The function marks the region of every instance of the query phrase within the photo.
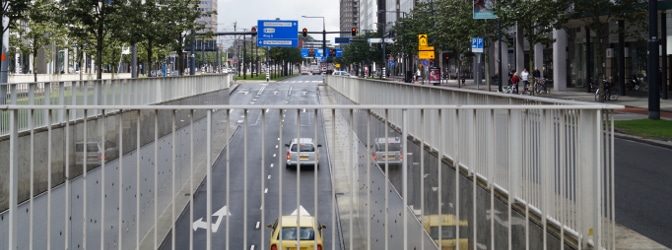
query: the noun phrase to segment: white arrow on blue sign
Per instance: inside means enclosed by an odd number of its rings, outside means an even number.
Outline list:
[[[483,53],[483,50],[484,42],[482,37],[476,37],[472,38],[472,52],[475,53]]]

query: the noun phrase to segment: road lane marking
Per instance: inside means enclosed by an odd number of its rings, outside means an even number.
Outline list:
[[[268,177],[269,181],[271,179],[271,175],[268,175],[267,179]]]

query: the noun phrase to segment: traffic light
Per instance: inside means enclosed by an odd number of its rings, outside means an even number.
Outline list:
[[[257,35],[257,32],[256,27],[252,27],[251,30],[252,34],[251,34],[253,37]]]
[[[311,57],[315,57],[315,50],[313,49],[308,49],[308,56]]]
[[[307,36],[307,32],[308,32],[306,28],[303,28],[302,33],[303,37],[306,37]]]
[[[351,30],[351,34],[352,36],[356,36],[357,29],[354,27],[352,27]]]
[[[331,49],[330,47],[329,52],[329,56],[332,57],[336,57],[336,49]]]

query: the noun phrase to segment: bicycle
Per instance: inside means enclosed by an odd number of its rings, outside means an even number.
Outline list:
[[[617,101],[619,96],[618,92],[615,88],[611,88],[609,82],[603,80],[603,84],[605,91],[603,96],[599,96],[601,95],[600,91],[600,87],[596,88],[595,95],[595,101],[599,102],[610,101]]]
[[[503,89],[503,93],[510,94],[518,93],[517,92],[517,84],[511,84],[507,86],[504,86]]]
[[[535,79],[535,83],[534,88],[536,94],[550,94],[550,90],[546,87],[546,79]]]
[[[532,93],[532,89],[531,91],[529,82],[523,81],[523,85],[524,85],[523,89],[521,93],[521,95],[531,95]]]

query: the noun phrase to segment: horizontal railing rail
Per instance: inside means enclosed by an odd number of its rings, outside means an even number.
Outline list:
[[[625,108],[621,105],[599,104],[534,97],[521,97],[484,91],[447,88],[372,80],[326,76],[327,85],[342,95],[346,103],[381,106],[381,108],[372,108],[371,112],[394,127],[403,128],[403,114],[400,110],[382,108],[397,105],[406,106],[410,109],[421,107],[425,111],[407,114],[410,121],[427,120],[424,124],[410,123],[407,128],[409,136],[436,152],[454,165],[460,167],[466,176],[478,178],[473,184],[482,184],[493,194],[498,193],[504,195],[509,206],[518,207],[526,214],[531,213],[544,228],[549,227],[562,238],[568,232],[582,244],[593,244],[613,249],[614,184],[613,179],[613,110]],[[430,114],[426,105],[442,105],[453,106],[452,110]],[[427,136],[426,131],[435,131],[446,130],[442,136]]]
[[[119,79],[88,80],[15,83],[0,84],[0,105],[59,105],[64,106],[107,105],[153,105],[200,95],[215,91],[229,88],[232,82],[232,76],[227,74],[219,75],[218,74],[182,77]],[[58,123],[82,118],[83,113],[71,113],[66,117],[63,109],[52,113],[52,117],[47,117],[47,113],[38,110],[33,121],[34,126],[45,126],[45,121],[50,120]],[[0,114],[0,136],[7,134],[9,128],[8,124],[9,120],[8,116]],[[28,128],[28,119],[29,113],[22,111],[19,115],[19,128]],[[87,114],[94,116],[100,114],[100,109],[95,109]]]
[[[323,240],[329,249],[362,249],[377,244],[408,249],[436,249],[442,246],[484,245],[494,249],[517,249],[523,244],[530,246],[553,245],[573,249],[572,240],[582,243],[593,239],[596,246],[612,249],[613,229],[613,133],[611,112],[605,106],[582,104],[571,105],[385,104],[352,105],[348,97],[331,94],[332,105],[0,105],[0,113],[9,117],[9,138],[0,142],[0,172],[9,174],[0,179],[0,204],[8,204],[0,222],[0,244],[10,249],[82,248],[155,249],[162,247],[179,250],[202,242],[206,248],[248,248],[251,243],[268,249],[272,230],[251,229],[247,224],[267,225],[276,218],[303,207],[327,226]],[[298,136],[314,138],[321,154],[320,167],[311,172],[285,170],[283,143]],[[39,128],[32,122],[39,113],[62,112],[66,116],[79,112],[85,114],[80,122],[53,123],[47,116],[46,128]],[[394,166],[384,156],[390,154],[391,149],[375,149],[374,144],[380,138],[399,138],[403,157],[400,166]],[[18,125],[22,111],[29,113],[28,130],[22,133]],[[89,152],[110,146],[110,151],[90,159]],[[108,110],[129,110],[113,116],[105,115]],[[557,228],[559,240],[546,236]],[[354,238],[362,238],[364,246],[359,248]],[[335,231],[338,222],[344,230]],[[507,241],[496,240],[506,234]],[[87,116],[98,111],[100,116]]]

